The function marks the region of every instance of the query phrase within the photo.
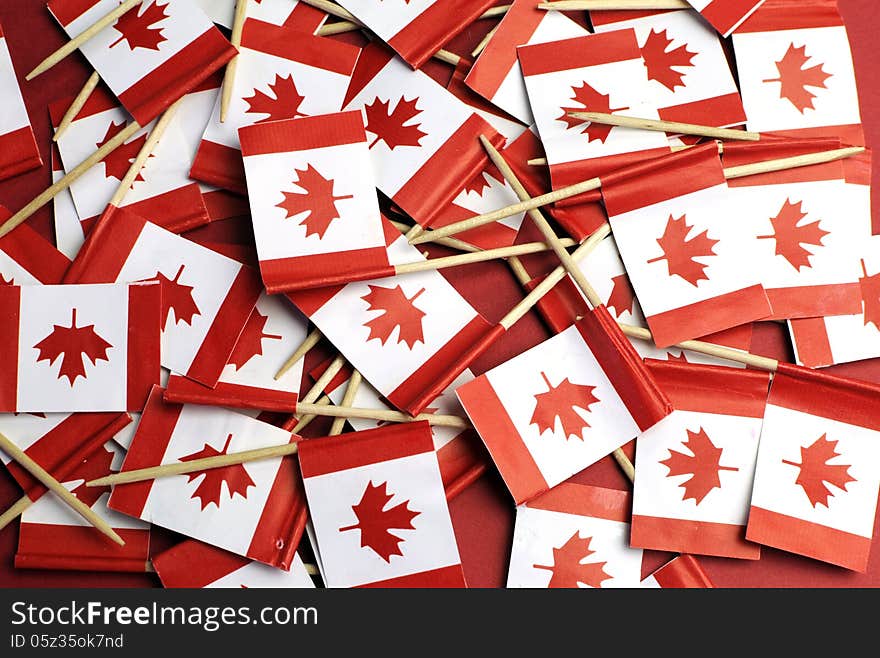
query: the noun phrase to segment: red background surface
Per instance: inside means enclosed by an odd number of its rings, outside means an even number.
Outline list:
[[[23,76],[63,42],[63,36],[45,8],[45,0],[0,0],[0,17],[45,164],[43,168],[0,183],[0,203],[15,211],[50,184],[49,153],[50,136],[47,104],[57,99],[76,94],[91,72],[78,52],[29,84]],[[513,504],[499,476],[494,471],[483,476],[450,504],[467,582],[473,587],[499,587],[505,583],[514,512]],[[766,547],[759,561],[699,558],[718,587],[880,587],[880,552],[874,548],[867,573],[859,574]],[[839,0],[839,6],[847,26],[852,46],[868,146],[880,143],[880,23],[876,0]],[[0,587],[160,587],[156,575],[17,570],[12,566],[19,531],[16,522],[0,532]],[[521,289],[503,263],[493,263],[446,270],[447,276],[491,322],[498,321],[522,296]],[[519,323],[473,367],[478,374],[548,337],[546,330],[536,315],[530,314]],[[572,481],[622,489],[630,485],[609,457],[578,475]],[[759,324],[752,351],[785,359],[789,351],[787,340],[779,325]],[[478,21],[446,47],[454,52],[467,53],[496,22]],[[880,359],[832,368],[840,374],[880,382]],[[0,468],[0,509],[5,509],[20,497],[20,491],[6,471]],[[51,203],[29,221],[48,237],[51,233]],[[156,528],[153,543],[154,554],[178,541],[180,537]],[[647,574],[672,555],[647,551],[643,569]],[[441,79],[451,73],[448,66],[429,62],[429,73]],[[877,192],[878,167],[874,167],[875,209],[880,208]],[[326,424],[310,427],[309,436],[326,429]],[[312,355],[307,368],[320,356]]]

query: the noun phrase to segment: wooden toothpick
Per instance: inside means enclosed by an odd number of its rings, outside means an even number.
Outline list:
[[[317,329],[315,329],[308,334],[301,344],[297,347],[292,355],[283,365],[273,378],[278,381],[290,370],[323,338],[323,334]]]
[[[356,23],[348,21],[339,21],[339,22],[322,25],[316,32],[315,34],[319,36],[330,36],[332,35],[356,31],[362,29],[362,26]]]
[[[81,90],[74,99],[59,124],[52,139],[57,142],[61,135],[65,132],[82,109],[90,96],[100,82],[100,76],[94,71]]]
[[[220,122],[224,123],[227,117],[229,108],[231,101],[238,60],[238,54],[227,63],[224,75],[222,86],[220,110]],[[246,12],[248,0],[237,0],[236,4],[232,29],[231,34],[231,44],[238,50],[240,49],[243,29],[246,18]]]
[[[352,407],[358,391],[362,382],[362,376],[358,370],[354,369],[349,378],[343,398],[340,407]],[[328,434],[334,436],[342,433],[346,421],[345,417],[335,417]]]
[[[19,517],[27,509],[34,503],[29,497],[25,495],[17,501],[0,516],[0,531],[15,519]]]
[[[681,134],[721,139],[747,141],[760,141],[761,137],[760,133],[679,122],[632,117],[613,114],[590,112],[570,112],[569,116],[591,122],[614,126],[677,134]]]

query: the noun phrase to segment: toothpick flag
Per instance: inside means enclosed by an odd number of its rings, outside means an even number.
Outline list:
[[[0,154],[0,181],[41,166],[42,161],[18,82],[3,29],[0,25],[0,100]]]
[[[18,285],[59,284],[70,264],[66,256],[56,249],[30,226],[24,226],[0,239],[0,286]],[[0,205],[0,221],[10,216],[9,211]]]
[[[765,0],[686,0],[690,5],[700,13],[722,36],[727,37],[739,28],[745,20],[763,4]]]

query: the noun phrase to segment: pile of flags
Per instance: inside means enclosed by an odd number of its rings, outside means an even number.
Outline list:
[[[699,556],[756,561],[768,546],[856,572],[868,568],[880,482],[880,385],[830,374],[822,368],[880,357],[880,243],[871,230],[870,171],[848,38],[834,0],[689,0],[690,9],[591,9],[590,2],[466,0],[142,0],[120,10],[118,0],[50,0],[47,9],[94,69],[93,80],[77,98],[59,98],[47,108],[56,131],[50,163],[43,163],[0,27],[0,180],[51,164],[54,186],[18,212],[0,208],[0,310],[6,329],[0,349],[0,456],[24,494],[0,519],[0,527],[20,518],[16,568],[156,573],[164,587],[467,587],[448,502],[482,476],[500,477],[516,512],[506,582],[508,587],[713,587]],[[522,301],[499,312],[492,287],[477,280],[459,290],[444,268],[501,258],[522,288]],[[754,322],[784,322],[796,357],[790,364],[752,352]],[[491,349],[532,309],[551,337],[500,359]],[[629,491],[583,485],[571,479],[612,454],[633,484]],[[457,55],[442,48],[476,21],[489,33],[473,54]],[[53,202],[54,246],[25,222],[35,209]],[[185,537],[167,551],[151,552],[150,533],[156,525]],[[642,565],[646,549],[679,554],[651,574]],[[321,415],[335,419],[322,437],[303,430]]]

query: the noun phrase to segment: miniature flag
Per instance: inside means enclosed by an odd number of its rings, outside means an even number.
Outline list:
[[[744,21],[763,4],[765,0],[687,0],[689,4],[701,14],[722,36],[727,37],[741,26]]]
[[[56,249],[29,225],[23,225],[0,239],[0,287],[16,285],[23,286],[60,283],[70,264],[66,256]],[[12,215],[5,207],[0,206],[0,221],[4,221]]]
[[[662,120],[723,127],[739,125],[746,122],[745,111],[721,41],[716,33],[691,10],[665,12],[597,11],[591,12],[591,19],[597,33],[631,26],[635,31],[646,66],[654,103]]]
[[[88,456],[80,465],[64,478],[62,484],[110,525],[125,542],[125,546],[118,546],[107,541],[105,536],[54,496],[44,496],[22,513],[20,525],[18,547],[15,557],[15,568],[145,573],[149,559],[150,526],[144,522],[109,510],[106,505],[111,487],[86,487],[87,481],[115,473],[122,464],[125,452],[111,440]]]
[[[251,126],[240,130],[256,244],[263,281],[269,294],[319,287],[393,274],[386,247],[386,225],[381,216],[361,112],[350,111]],[[393,236],[398,237],[400,232],[392,228]]]
[[[628,542],[630,498],[629,492],[565,482],[538,498],[517,507],[507,584],[508,588],[634,588],[640,585],[643,550],[630,547]]]
[[[736,31],[733,42],[743,100],[748,118],[747,129],[760,132],[778,132],[803,136],[840,137],[843,142],[856,145],[864,144],[857,89],[849,40],[836,3],[823,0],[767,0],[763,6]]]
[[[314,588],[315,586],[298,553],[294,553],[291,569],[287,572],[192,539],[180,543],[156,556],[152,561],[155,570],[165,588],[232,588],[237,589],[270,588],[286,589],[291,588]]]
[[[614,236],[629,277],[657,346],[661,348],[767,317],[770,313],[770,305],[757,272],[743,266],[750,254],[750,244],[739,227],[742,213],[729,202],[731,197],[715,144],[708,144],[654,160],[645,167],[633,167],[603,179],[602,192]]]
[[[671,400],[674,410],[670,416],[637,438],[636,444],[631,545],[643,548],[745,559],[760,559],[760,546],[746,541],[745,532],[761,427],[770,380],[768,372],[649,360],[646,364],[662,390]]]
[[[586,468],[631,440],[670,413],[669,403],[603,306],[586,315],[570,328],[485,373],[456,391],[461,403],[484,442],[517,504],[529,501]]]
[[[162,366],[209,386],[216,384],[254,307],[262,289],[257,273],[238,262],[168,231],[121,208],[106,222],[93,231],[67,275],[68,282],[157,281],[162,282]],[[102,247],[106,244],[114,244],[113,251]]]
[[[428,422],[402,424],[300,443],[299,459],[309,508],[318,543],[327,587],[465,587],[465,581]]]
[[[290,457],[267,459],[114,487],[109,503],[110,508],[172,530],[246,557],[289,571],[302,528],[291,528],[291,508],[296,504],[297,492],[295,464]],[[181,462],[289,443],[296,438],[289,432],[242,414],[216,407],[168,404],[162,401],[163,390],[156,386],[151,394],[123,466],[123,471]]]
[[[595,124],[571,117],[569,113],[584,111],[615,113],[652,119],[659,117],[646,67],[634,29],[616,31],[530,46],[521,46],[517,51],[536,124],[544,146],[554,189],[584,181],[646,158],[670,152],[666,133]],[[583,199],[574,196],[559,205],[574,205]]]
[[[312,34],[323,24],[327,17],[326,13],[297,0],[246,0],[247,4],[246,13],[247,18],[254,18],[277,25],[287,25]],[[233,27],[236,0],[195,0],[195,2],[212,21],[228,29]]]
[[[420,0],[411,4],[408,0],[347,0],[342,0],[338,3],[350,12],[372,32],[377,35],[414,69],[419,69],[441,48],[479,17],[483,12],[494,4],[494,0]]]
[[[673,588],[677,589],[698,588],[711,588],[715,587],[708,575],[695,557],[688,555],[681,555],[674,558],[669,562],[662,566],[642,581],[642,588]]]
[[[875,417],[876,401],[880,388],[866,382],[845,379],[782,363],[774,377],[763,423],[746,538],[756,542],[861,572],[866,571],[872,540],[880,477],[880,426]]]
[[[94,69],[139,124],[144,127],[178,99],[198,85],[235,56],[236,51],[205,14],[189,0],[146,0],[84,43],[80,49]],[[99,19],[117,7],[117,0],[50,0],[47,7],[71,39],[76,37]]]
[[[293,28],[274,25],[249,17],[245,22],[229,112],[224,122],[220,122],[220,98],[216,102],[190,173],[193,178],[242,194],[247,193],[239,139],[239,129],[256,124],[335,112],[341,109],[360,49],[346,43],[305,34]]]
[[[159,382],[159,369],[161,290],[158,285],[148,283],[130,285],[0,286],[0,305],[2,316],[11,320],[0,354],[0,364],[5,375],[0,385],[0,412],[55,412],[140,410],[152,386]]]
[[[505,141],[489,124],[462,102],[423,72],[412,70],[389,50],[374,42],[363,50],[353,74],[343,110],[363,110],[369,146],[378,188],[405,212],[423,227],[430,226],[436,213],[447,206],[461,192],[462,181],[472,181],[485,167],[489,159],[478,140],[482,133],[498,148]]]
[[[501,20],[495,33],[477,59],[465,79],[465,83],[472,89],[502,109],[526,124],[534,123],[517,55],[517,46],[551,42],[589,35],[588,31],[561,12],[538,10],[532,0],[515,0]]]
[[[3,29],[0,25],[0,92],[2,96],[0,103],[0,181],[42,166],[42,161],[18,82]]]
[[[55,243],[58,250],[71,260],[75,258],[85,239],[84,232],[69,188],[59,192],[52,200],[53,208],[53,220],[55,235]],[[52,180],[53,184],[61,180],[65,175],[64,169],[56,143],[52,143],[51,150]]]
[[[302,377],[303,361],[299,362],[277,381],[274,376],[289,358],[292,346],[300,344],[306,337],[308,323],[287,299],[263,294],[259,299],[238,340],[216,386],[212,388],[180,375],[171,374],[166,388],[165,400],[177,403],[190,403],[291,413],[295,411]]]
[[[756,273],[767,294],[774,319],[856,314],[862,310],[859,280],[862,273],[858,258],[871,234],[871,217],[860,198],[849,195],[842,161],[827,163],[765,175],[749,176],[729,181],[728,205],[736,208],[736,228],[747,241],[742,256],[747,255],[750,270]],[[826,140],[793,140],[784,142],[762,142],[725,148],[724,166],[734,166],[838,147],[837,143]]]

